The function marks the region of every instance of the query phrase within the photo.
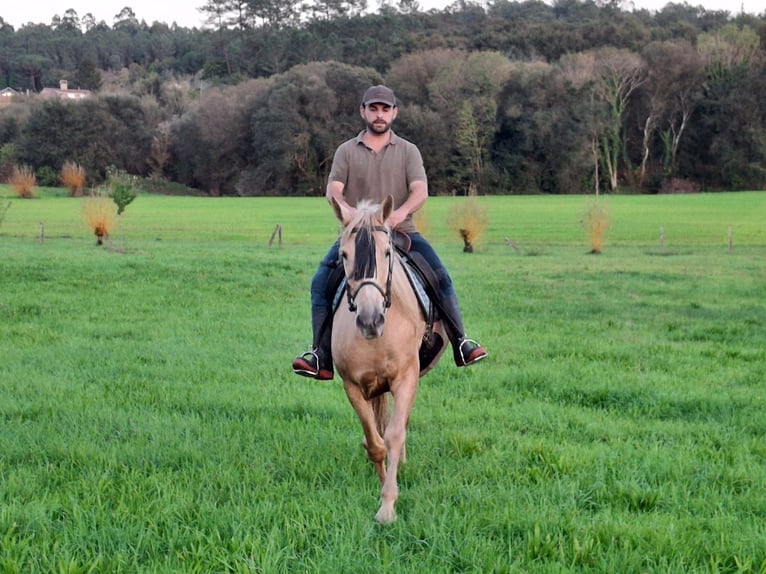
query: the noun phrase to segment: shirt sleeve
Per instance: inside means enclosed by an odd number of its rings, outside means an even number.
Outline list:
[[[345,185],[348,182],[349,168],[348,154],[346,152],[347,145],[340,145],[337,149],[334,155],[330,173],[328,177],[328,182],[338,181]]]
[[[427,177],[423,162],[422,156],[416,145],[410,144],[408,147],[406,155],[406,163],[407,185],[409,186],[412,182],[419,181],[423,181],[427,183]]]

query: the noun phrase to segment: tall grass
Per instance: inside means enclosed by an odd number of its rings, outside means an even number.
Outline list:
[[[3,441],[0,451],[0,571],[18,572],[765,572],[766,394],[765,232],[762,217],[766,194],[614,199],[609,247],[599,258],[588,257],[579,222],[584,198],[491,198],[489,229],[480,249],[469,258],[445,223],[451,199],[434,197],[427,206],[434,242],[456,281],[468,330],[490,349],[488,361],[460,371],[445,360],[422,381],[410,425],[408,460],[400,475],[399,522],[384,528],[373,523],[379,487],[361,446],[360,427],[338,381],[322,384],[293,376],[288,365],[309,340],[308,285],[316,264],[338,229],[322,199],[223,199],[139,197],[125,215],[125,250],[97,249],[80,221],[81,199],[58,197],[29,202],[15,200],[0,231],[0,406]],[[266,247],[275,224],[284,226],[284,248]],[[655,242],[660,225],[668,231],[665,255],[658,254]],[[36,241],[36,223],[46,221],[46,242]],[[734,250],[727,252],[726,227],[734,226]],[[509,236],[525,249],[519,255],[502,241]]]
[[[34,172],[30,166],[26,165],[15,165],[8,180],[9,185],[14,191],[18,197],[28,199],[35,197],[37,186],[37,181]]]
[[[104,239],[109,238],[117,222],[117,207],[111,197],[104,190],[96,190],[83,200],[83,217],[86,225],[97,238],[96,242],[98,246],[103,244]]]
[[[62,184],[69,192],[70,196],[74,197],[82,195],[83,189],[86,182],[86,173],[83,167],[72,161],[68,161],[63,164],[60,173],[60,180]]]
[[[591,247],[591,253],[596,254],[600,254],[603,250],[606,233],[608,229],[610,221],[608,205],[605,201],[598,201],[594,200],[589,202],[583,216],[582,224]]]

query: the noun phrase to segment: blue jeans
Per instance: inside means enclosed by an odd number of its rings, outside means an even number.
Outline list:
[[[326,291],[331,272],[339,262],[339,244],[337,240],[331,247],[321,262],[311,282],[311,307],[328,307],[332,306],[332,301],[327,299]],[[430,243],[419,233],[408,234],[411,241],[411,249],[421,254],[429,264],[437,275],[439,282],[440,297],[444,299],[455,294],[452,279]]]

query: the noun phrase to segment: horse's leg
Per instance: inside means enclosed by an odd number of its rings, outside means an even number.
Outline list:
[[[376,521],[384,524],[393,522],[396,518],[394,506],[399,494],[397,479],[398,466],[405,452],[406,433],[409,416],[414,403],[418,378],[416,370],[406,380],[403,384],[397,385],[396,390],[392,389],[393,401],[393,413],[385,432],[384,439],[388,457],[388,462],[384,481],[381,492],[381,506],[375,517]]]
[[[365,399],[357,385],[351,382],[344,381],[344,387],[347,396],[352,406],[356,412],[362,426],[365,438],[363,443],[369,459],[373,464],[382,485],[386,477],[385,463],[386,455],[386,449],[383,438],[378,432],[374,412],[371,403]]]

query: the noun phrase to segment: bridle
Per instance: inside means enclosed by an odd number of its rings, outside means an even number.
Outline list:
[[[349,311],[353,313],[357,311],[356,298],[363,287],[372,286],[380,292],[384,299],[384,313],[391,305],[391,289],[394,260],[393,253],[393,241],[392,234],[388,227],[380,225],[371,226],[371,230],[385,233],[388,238],[388,249],[385,254],[388,259],[388,269],[386,281],[384,290],[375,280],[369,278],[363,279],[352,293],[349,283],[346,289],[348,307]],[[349,236],[359,231],[359,227],[355,227],[351,231]]]

